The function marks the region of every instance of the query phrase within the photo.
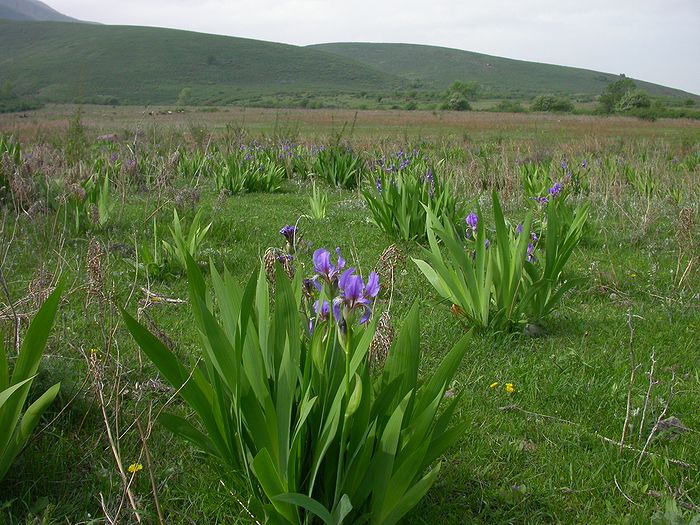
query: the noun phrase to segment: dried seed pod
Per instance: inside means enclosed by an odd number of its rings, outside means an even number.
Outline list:
[[[104,261],[106,254],[100,242],[96,238],[92,238],[89,243],[86,258],[86,262],[88,282],[88,295],[93,297],[104,298],[103,290],[105,281],[104,266]]]
[[[374,336],[371,343],[368,358],[370,365],[376,369],[381,369],[385,362],[394,339],[394,330],[391,321],[390,311],[386,310],[380,316]]]

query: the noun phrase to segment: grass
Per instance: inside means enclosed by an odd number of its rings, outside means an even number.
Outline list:
[[[459,194],[469,204],[498,184],[509,217],[524,215],[516,162],[526,156],[590,162],[592,225],[571,261],[570,276],[584,278],[586,284],[568,296],[539,336],[475,336],[454,387],[467,391],[460,412],[472,422],[468,431],[446,458],[437,484],[407,518],[405,523],[648,523],[670,497],[699,510],[700,414],[697,409],[700,381],[696,337],[700,329],[697,166],[689,170],[682,162],[700,151],[698,123],[670,122],[644,123],[628,119],[602,119],[481,116],[472,120],[446,113],[440,121],[428,113],[358,114],[352,144],[366,154],[422,141],[424,148],[446,157]],[[145,464],[130,486],[145,522],[158,522],[149,473],[167,523],[250,523],[243,506],[228,496],[231,489],[243,504],[247,497],[189,447],[155,424],[147,441],[152,463],[147,464],[135,420],[144,428],[172,395],[131,341],[114,308],[119,305],[134,313],[145,298],[141,286],[168,298],[187,298],[187,282],[177,274],[150,281],[134,274],[122,257],[136,244],[152,240],[151,219],[155,214],[164,236],[176,195],[193,182],[175,177],[166,188],[143,191],[121,179],[115,186],[120,206],[105,228],[70,234],[60,212],[15,215],[6,205],[1,233],[7,255],[2,266],[13,301],[25,297],[41,266],[51,275],[60,269],[69,283],[36,385],[37,391],[60,380],[64,386],[42,433],[38,433],[0,486],[0,523],[104,523],[104,511],[127,518],[129,509],[106,434],[105,418],[117,439],[124,468],[135,461]],[[312,181],[293,178],[276,194],[251,194],[221,199],[208,179],[200,179],[202,223],[214,222],[202,256],[228,267],[242,283],[256,267],[267,246],[281,246],[280,226],[296,223],[312,248],[340,246],[366,274],[392,240],[372,225],[359,192],[316,186],[328,194],[327,219],[308,219]],[[409,258],[420,254],[416,243],[399,243],[407,262],[396,269],[391,315],[398,325],[414,301],[420,301],[426,375],[463,332],[445,304],[441,303]],[[228,134],[223,126],[235,113],[194,113],[154,116],[144,136],[132,133],[145,118],[122,107],[109,117],[87,107],[82,118],[90,138],[109,129],[128,129],[127,142],[140,148],[194,147],[185,122],[190,118],[205,119],[213,141],[222,144]],[[246,110],[244,127],[248,138],[292,133],[297,141],[313,143],[338,132],[340,116],[326,112],[289,112],[283,126],[274,111]],[[48,108],[36,114],[37,123],[8,116],[0,118],[0,130],[13,130],[35,154],[55,159],[50,176],[66,177],[71,169],[60,160],[66,127],[61,108]],[[197,339],[187,305],[160,301],[145,310],[181,356],[195,355]],[[650,201],[618,176],[611,181],[594,159],[618,158],[653,175],[656,186]],[[647,455],[619,447],[627,409],[631,372],[638,364],[629,399],[630,426],[624,443],[641,450],[654,422],[665,409],[689,430],[651,440]],[[101,262],[103,285],[95,288],[88,279],[87,251],[93,236],[107,251]],[[639,427],[653,359],[656,384],[648,397],[646,423],[640,436]],[[103,377],[106,419],[102,414],[94,382],[96,371]],[[681,203],[670,201],[670,187],[681,187]],[[512,382],[516,391],[509,395],[502,386]],[[127,155],[126,144],[119,145],[119,155]],[[12,326],[3,322],[5,336]]]

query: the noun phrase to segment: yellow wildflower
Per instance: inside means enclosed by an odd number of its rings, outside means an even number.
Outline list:
[[[504,388],[507,393],[514,393],[516,389],[515,388],[513,383],[506,383]]]
[[[140,463],[132,463],[128,468],[128,472],[133,474],[138,472],[142,470],[144,466]]]
[[[497,382],[494,382],[489,385],[490,390],[491,389],[496,389],[499,385],[501,383]]]

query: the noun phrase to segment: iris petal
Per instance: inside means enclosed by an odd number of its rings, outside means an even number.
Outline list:
[[[364,283],[362,279],[359,275],[350,275],[346,280],[346,285],[344,288],[344,296],[346,304],[351,307],[360,299],[362,298],[364,286]]]
[[[346,287],[355,270],[355,269],[351,267],[346,270],[341,276],[338,281],[338,285],[341,290],[345,290]]]
[[[372,312],[370,307],[365,304],[362,305],[364,311],[359,321],[360,324],[364,324],[368,321],[371,316]]]
[[[379,275],[375,272],[371,272],[368,278],[368,281],[365,289],[364,296],[367,297],[373,298],[377,296],[380,290],[379,279]]]
[[[345,267],[346,262],[344,258],[342,258],[339,247],[336,247],[336,251],[338,259],[337,262],[337,269],[339,270]]]
[[[329,277],[333,269],[333,268],[330,262],[330,255],[328,251],[322,248],[318,248],[313,255],[314,270],[318,273]]]

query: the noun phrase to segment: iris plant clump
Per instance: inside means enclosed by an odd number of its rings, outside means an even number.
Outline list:
[[[395,525],[417,504],[435,482],[440,471],[439,456],[464,434],[468,422],[454,421],[462,396],[447,393],[467,349],[467,336],[448,352],[442,363],[425,379],[419,377],[421,355],[418,308],[414,304],[391,348],[382,371],[373,374],[367,355],[378,323],[372,313],[380,285],[377,273],[370,273],[366,281],[343,258],[338,248],[334,254],[322,248],[313,254],[314,276],[303,281],[300,271],[291,279],[283,278],[279,267],[273,300],[264,267],[242,289],[227,270],[221,275],[212,263],[210,291],[198,266],[190,256],[187,261],[191,306],[201,338],[201,361],[192,369],[125,311],[124,320],[136,341],[197,417],[198,424],[177,414],[162,414],[158,420],[174,433],[190,441],[211,458],[226,479],[237,478],[250,490],[250,509],[258,522],[295,525],[368,523],[372,525]],[[281,233],[293,242],[296,232],[285,227]]]
[[[363,190],[362,194],[372,214],[374,223],[386,233],[401,240],[424,239],[426,234],[426,210],[430,210],[437,216],[456,224],[461,213],[451,188],[442,181],[443,160],[435,164],[415,149],[411,154],[401,150],[391,157],[382,156],[376,163],[371,187]]]
[[[467,327],[481,330],[510,331],[522,328],[525,324],[538,322],[554,310],[563,297],[578,281],[565,277],[564,266],[581,240],[588,213],[588,205],[580,206],[569,219],[556,204],[563,188],[556,184],[550,189],[543,229],[539,235],[532,230],[533,212],[529,212],[523,222],[512,228],[506,222],[497,194],[493,193],[493,210],[495,229],[492,243],[487,237],[487,231],[479,211],[470,213],[465,219],[466,230],[462,235],[450,224],[429,212],[427,228],[429,248],[424,250],[424,259],[413,259],[419,268],[440,295],[452,304],[452,310]]]
[[[338,143],[328,146],[322,146],[316,149],[317,153],[316,159],[313,165],[313,172],[325,180],[329,185],[340,187],[346,189],[354,189],[358,187],[365,173],[365,167],[363,158],[356,152],[348,146]]]
[[[221,159],[220,165],[215,171],[214,179],[218,190],[226,190],[233,194],[245,192],[277,192],[288,174],[284,163],[278,162],[277,156],[268,154],[265,150],[255,146],[242,145],[239,150]]]

